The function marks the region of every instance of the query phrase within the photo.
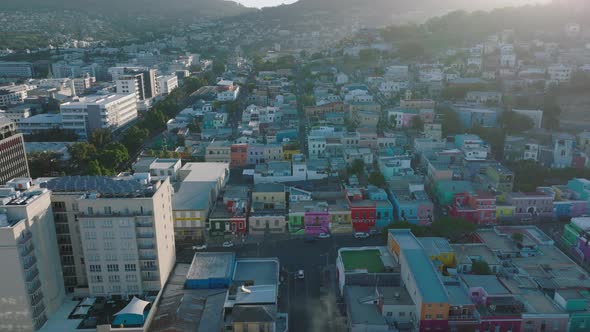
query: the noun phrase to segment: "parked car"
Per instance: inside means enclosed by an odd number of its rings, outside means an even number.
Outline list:
[[[323,239],[327,239],[331,237],[330,233],[320,233],[318,236],[318,238]]]
[[[364,232],[358,232],[354,233],[354,238],[361,239],[368,238],[369,236],[369,234]]]
[[[296,279],[304,279],[304,270],[298,270],[296,275]]]
[[[208,248],[207,244],[202,244],[204,245],[194,246],[193,245],[192,249],[197,251],[206,250]]]
[[[369,231],[369,235],[371,235],[371,236],[380,234],[379,230],[377,229],[372,229]]]
[[[234,243],[231,241],[225,241],[227,242],[223,242],[222,246],[224,247],[222,248],[230,248],[234,247]]]

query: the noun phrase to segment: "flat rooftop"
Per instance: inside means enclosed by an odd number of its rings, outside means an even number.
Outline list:
[[[378,287],[378,288],[366,286],[345,286],[344,290],[346,302],[349,308],[350,318],[353,323],[377,325],[387,325],[385,318],[379,311],[378,305],[373,304],[373,300],[378,300],[377,292],[384,297],[384,301],[386,305],[411,306],[415,305],[405,287]]]
[[[451,244],[451,247],[455,254],[455,259],[458,264],[471,264],[473,258],[477,258],[488,263],[492,265],[496,265],[500,264],[500,261],[495,253],[485,244]]]
[[[242,284],[246,281],[253,281],[255,286],[258,285],[277,285],[278,283],[279,264],[278,259],[273,258],[261,259],[237,259],[233,279],[234,283]]]
[[[185,278],[194,280],[198,279],[225,278],[230,279],[235,260],[235,253],[231,252],[197,252],[194,256],[188,272]]]
[[[364,250],[341,250],[340,255],[346,272],[366,271],[368,273],[381,273],[385,272],[385,266],[381,258],[382,255],[380,249],[368,249]]]
[[[229,176],[229,163],[224,163],[205,162],[201,163],[187,163],[180,169],[179,173],[181,173],[184,175],[183,182],[216,182],[222,177]]]
[[[151,197],[154,190],[136,180],[128,180],[118,179],[106,176],[63,176],[65,177],[54,178],[40,184],[41,188],[46,188],[54,192],[96,192],[103,195],[124,196],[137,194],[143,196]]]

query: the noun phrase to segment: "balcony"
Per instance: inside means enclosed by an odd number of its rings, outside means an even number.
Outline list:
[[[31,296],[31,306],[33,306],[33,307],[40,303],[43,299],[43,294],[41,293],[39,293],[35,296]]]
[[[139,260],[156,260],[156,255],[152,254],[144,254],[140,253],[139,256]]]
[[[34,249],[34,247],[32,243],[28,243],[30,244],[22,245],[20,248],[20,253],[22,257],[26,257],[33,253]]]
[[[157,276],[142,276],[142,281],[159,281],[159,276],[155,275]]]
[[[24,260],[23,261],[23,267],[25,271],[28,270],[35,265],[37,261],[35,256],[31,256]]]
[[[27,289],[29,294],[32,294],[36,292],[41,286],[41,282],[38,280],[35,281],[31,283],[29,283]]]
[[[17,243],[23,245],[28,243],[32,238],[32,233],[29,231],[23,231],[25,232],[21,233],[21,237],[18,239]]]
[[[151,221],[139,221],[136,223],[136,227],[144,228],[153,228],[154,223]]]
[[[458,323],[462,322],[466,323],[477,322],[479,321],[479,318],[477,316],[470,314],[466,314],[468,315],[449,315],[448,320],[450,322],[458,322]]]
[[[158,269],[158,267],[156,266],[142,266],[141,269],[143,271],[157,271]]]
[[[32,282],[39,274],[39,272],[37,268],[34,268],[34,269],[26,273],[25,280],[28,282]]]
[[[154,247],[155,247],[153,243],[149,244],[145,243],[138,243],[138,249],[154,249]]]
[[[138,233],[137,234],[137,238],[152,238],[154,237],[154,233],[148,232],[140,232]]]

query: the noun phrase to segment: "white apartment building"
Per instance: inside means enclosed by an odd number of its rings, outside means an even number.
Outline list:
[[[64,277],[68,290],[83,295],[97,296],[155,294],[163,287],[175,263],[175,244],[172,205],[173,189],[168,179],[151,182],[145,177],[133,177],[114,178],[94,176],[55,178],[42,185],[53,191],[52,197],[64,272]],[[88,289],[82,289],[86,284]]]
[[[0,61],[0,77],[26,78],[31,78],[33,75],[33,67],[31,63],[27,62],[10,62]]]
[[[120,76],[118,80],[115,81],[116,88],[116,92],[120,94],[134,94],[137,102],[139,102],[145,99],[144,84],[143,77],[140,73],[135,75],[124,75]]]
[[[570,82],[572,74],[572,68],[568,66],[561,64],[556,64],[558,65],[553,65],[548,67],[547,70],[548,75],[551,80],[556,81],[560,83],[566,83]]]
[[[74,78],[70,81],[73,94],[74,95],[81,95],[85,93],[92,85],[95,81],[95,78],[88,75],[85,76],[81,78]]]
[[[58,129],[62,127],[62,118],[61,114],[44,113],[44,114],[33,115],[33,116],[20,120],[17,124],[18,130],[24,135],[30,135],[44,131],[55,129]]]
[[[178,79],[176,75],[163,75],[157,77],[157,95],[167,95],[172,92],[172,91],[178,87]]]
[[[29,177],[29,172],[24,143],[23,135],[19,133],[16,133],[16,127],[15,123],[3,117],[0,117],[0,184],[3,184],[16,177]]]
[[[63,129],[72,130],[82,138],[86,140],[95,129],[108,128],[116,130],[128,124],[137,118],[138,114],[137,108],[136,99],[134,94],[111,94],[109,95],[96,95],[79,98],[77,101],[70,102],[60,105],[60,112],[62,116],[63,125]]]
[[[10,85],[0,86],[0,106],[5,106],[22,103],[27,97],[27,92],[35,88],[35,86],[31,86],[26,84],[15,85],[14,83]]]
[[[46,322],[48,317],[58,309],[64,300],[65,296],[59,253],[58,252],[55,228],[51,211],[50,193],[47,189],[30,188],[30,178],[18,178],[8,182],[7,186],[0,187],[0,261],[2,265],[2,281],[0,285],[0,331],[33,331],[38,329]]]

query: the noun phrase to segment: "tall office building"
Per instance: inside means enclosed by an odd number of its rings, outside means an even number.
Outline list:
[[[108,128],[112,130],[116,130],[128,124],[132,121],[136,119],[138,115],[135,95],[131,94],[112,94],[110,95],[95,95],[78,98],[76,101],[68,102],[60,105],[60,112],[62,116],[63,129],[72,130],[82,139],[87,139],[93,131],[103,128]]]
[[[94,176],[64,177],[52,179],[40,185],[52,190],[52,202],[64,273],[64,281],[68,292],[87,287],[86,293],[93,296],[122,295],[136,295],[146,293],[157,293],[164,285],[175,264],[175,246],[172,207],[172,187],[168,179],[161,181],[150,181],[146,178],[114,178]]]
[[[19,133],[16,133],[16,124],[5,117],[0,117],[0,185],[5,183],[10,180],[17,177],[29,177],[29,172],[24,144],[23,135]]]
[[[122,93],[127,94],[131,93],[135,94],[138,102],[155,97],[157,94],[157,88],[156,69],[132,69],[126,68],[123,74],[119,75],[115,81],[117,93]]]
[[[0,77],[23,78],[32,78],[34,73],[33,67],[32,63],[26,62],[12,62],[0,61]]]
[[[48,316],[57,310],[64,300],[65,295],[55,230],[51,209],[50,194],[49,190],[30,187],[31,183],[29,178],[19,178],[11,180],[6,186],[0,186],[0,263],[2,267],[2,281],[0,285],[0,331],[30,331],[39,329],[45,322]]]

